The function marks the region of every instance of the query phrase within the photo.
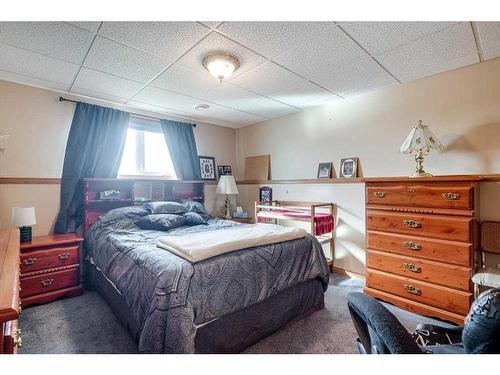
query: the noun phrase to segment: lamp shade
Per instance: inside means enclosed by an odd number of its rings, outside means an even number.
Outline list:
[[[235,181],[233,176],[231,175],[222,175],[224,176],[220,176],[216,191],[217,194],[223,194],[227,195],[232,194],[239,194],[239,192]]]
[[[437,138],[432,132],[427,125],[423,125],[421,119],[416,126],[412,128],[408,136],[403,143],[400,148],[400,152],[406,154],[421,153],[425,154],[429,153],[432,148],[436,149],[443,150],[444,148]]]
[[[19,228],[27,226],[31,226],[36,224],[35,207],[13,207],[12,209],[11,222],[12,226]]]

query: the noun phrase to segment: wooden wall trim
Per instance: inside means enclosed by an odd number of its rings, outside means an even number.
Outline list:
[[[55,184],[61,184],[61,178],[41,178],[21,177],[0,177],[0,184],[23,184],[21,185],[28,184],[48,185]]]
[[[370,177],[368,178],[341,178],[319,179],[293,179],[271,180],[242,180],[235,182],[240,185],[255,185],[278,184],[330,184],[353,183],[363,183],[367,181],[387,181],[400,179],[403,177]],[[19,177],[0,177],[0,185],[7,184],[18,184],[23,185],[27,184],[44,185],[61,184],[61,178],[53,178],[49,177],[45,178]],[[473,179],[480,182],[500,182],[500,174],[475,174],[473,175],[463,175],[460,177]],[[458,176],[436,176],[435,179],[441,178],[445,180],[448,178],[453,178]],[[216,181],[199,181],[209,185],[216,184]],[[423,181],[420,179],[413,179],[416,181]]]

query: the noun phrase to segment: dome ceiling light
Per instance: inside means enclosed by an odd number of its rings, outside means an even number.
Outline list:
[[[221,83],[225,79],[229,77],[240,67],[240,63],[238,58],[232,54],[221,52],[210,54],[204,57],[202,63],[206,70],[213,76],[219,79]]]
[[[194,107],[196,108],[194,109],[199,110],[206,110],[210,108],[211,107],[207,104],[200,104]]]

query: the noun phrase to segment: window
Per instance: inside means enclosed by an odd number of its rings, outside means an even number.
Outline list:
[[[119,171],[119,176],[148,176],[176,178],[175,173],[169,151],[162,132],[159,123],[135,118],[131,118],[129,125],[126,141]]]

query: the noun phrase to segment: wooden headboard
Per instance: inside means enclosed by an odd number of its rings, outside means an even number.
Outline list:
[[[141,205],[148,201],[179,201],[183,199],[192,199],[204,204],[205,196],[205,183],[201,181],[193,181],[141,179],[124,179],[102,178],[87,178],[82,180],[83,186],[84,218],[84,233],[98,220],[98,218],[114,208],[137,205]],[[110,199],[102,199],[101,192],[113,190],[119,192],[117,196]]]

